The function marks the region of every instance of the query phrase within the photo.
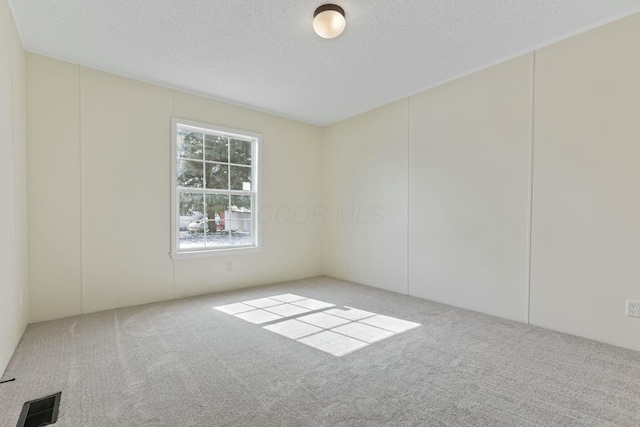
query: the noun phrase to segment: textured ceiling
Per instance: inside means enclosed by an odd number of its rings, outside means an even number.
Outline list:
[[[334,0],[346,11],[347,27],[341,37],[331,40],[320,39],[311,29],[314,9],[325,2],[314,0],[109,0],[9,0],[26,50],[126,76],[196,93],[315,124],[324,125],[355,115],[460,76],[640,10],[640,0]]]

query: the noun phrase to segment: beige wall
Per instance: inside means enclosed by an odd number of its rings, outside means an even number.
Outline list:
[[[324,129],[323,183],[327,211],[324,250],[324,272],[332,276],[521,321],[527,321],[527,277],[532,64],[533,55],[527,55],[448,84],[332,125]]]
[[[29,250],[32,269],[31,288],[34,295],[31,305],[31,321],[35,322],[84,313],[241,287],[319,275],[322,269],[321,223],[281,216],[276,220],[266,216],[262,225],[262,251],[258,254],[173,261],[170,256],[170,117],[174,116],[257,132],[263,134],[262,157],[263,206],[312,209],[321,204],[320,168],[321,130],[316,127],[82,67],[28,53],[27,64],[29,139],[29,226],[32,231]],[[224,263],[233,260],[233,271],[227,272]]]
[[[531,323],[538,325],[640,350],[640,319],[625,317],[625,298],[640,300],[640,49],[640,15],[636,15],[536,52],[534,177],[531,300]]]
[[[0,0],[0,377],[4,371],[15,348],[27,324],[28,316],[27,259],[27,204],[25,114],[25,82],[24,78],[25,54],[11,13],[6,0]]]
[[[26,76],[27,80],[28,171],[29,205],[29,258],[30,322],[81,314],[80,187],[80,158],[79,101],[79,68],[71,64],[50,60],[42,60],[47,66],[38,66],[39,57],[27,54]]]
[[[324,240],[324,272],[328,275],[402,293],[407,293],[407,111],[408,103],[406,99],[324,128],[323,180],[326,209]]]
[[[529,176],[532,58],[529,54],[411,97],[409,119],[409,287],[411,295],[515,320],[526,321],[526,265],[528,246]]]
[[[395,234],[360,224],[326,229],[324,271],[335,276],[438,301],[634,349],[640,350],[640,319],[625,317],[625,298],[640,300],[640,119],[640,58],[636,44],[640,37],[640,15],[635,15],[408,98],[408,109],[399,108],[407,99],[335,124],[325,129],[324,178],[328,206],[377,203],[380,183],[396,182],[390,203],[396,215],[408,217],[408,232],[404,232],[405,217],[389,223]],[[354,253],[354,265],[348,268],[345,260]],[[407,188],[397,178],[408,175]],[[371,148],[361,159],[362,148]],[[388,161],[394,168],[380,167]],[[408,242],[408,253],[401,245]]]

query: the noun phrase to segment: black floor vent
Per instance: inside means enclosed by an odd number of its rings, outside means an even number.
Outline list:
[[[26,402],[23,407],[17,426],[18,427],[38,427],[53,424],[57,422],[61,392],[52,395]]]

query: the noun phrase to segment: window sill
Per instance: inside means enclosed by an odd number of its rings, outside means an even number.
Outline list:
[[[257,253],[261,251],[261,246],[255,247],[245,247],[222,249],[194,251],[171,253],[169,254],[174,261],[178,260],[193,259],[214,257],[242,255],[247,254]]]

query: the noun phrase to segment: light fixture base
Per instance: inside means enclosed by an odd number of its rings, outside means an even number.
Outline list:
[[[327,11],[335,11],[339,13],[345,18],[345,14],[344,9],[337,5],[333,4],[326,4],[321,6],[320,6],[315,10],[314,14],[314,18],[321,13]]]

